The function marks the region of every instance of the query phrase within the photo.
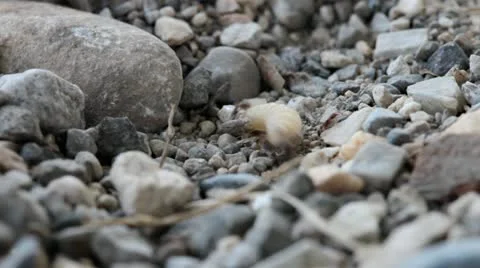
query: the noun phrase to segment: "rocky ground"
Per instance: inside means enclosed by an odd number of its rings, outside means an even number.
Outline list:
[[[301,267],[403,267],[480,267],[480,195],[476,192],[480,187],[480,37],[480,3],[475,0],[321,0],[202,0],[70,0],[45,3],[9,0],[0,2],[0,267],[115,267],[205,267],[234,268]],[[234,105],[253,97],[257,103],[276,102],[296,110],[303,120],[303,142],[294,158],[285,161],[241,125]],[[285,118],[273,115],[268,119],[288,124]]]

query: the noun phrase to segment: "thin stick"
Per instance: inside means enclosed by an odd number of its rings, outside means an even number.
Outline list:
[[[170,145],[170,143],[173,138],[175,134],[175,131],[173,125],[173,120],[176,109],[176,105],[172,103],[168,119],[168,126],[166,132],[166,140],[161,157],[159,166],[162,168],[166,160],[168,149]]]
[[[321,217],[314,211],[295,197],[287,193],[276,190],[273,190],[273,196],[274,196],[288,203],[292,206],[308,221],[320,232],[326,235],[333,240],[337,242],[350,251],[355,252],[360,248],[360,244],[353,240],[349,238],[344,236],[341,232],[337,232],[332,229],[322,217]]]

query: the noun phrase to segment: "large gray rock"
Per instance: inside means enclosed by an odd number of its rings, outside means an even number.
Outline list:
[[[121,117],[126,116],[135,123],[137,128],[142,131],[156,131],[166,126],[170,104],[179,102],[182,90],[182,72],[180,63],[173,50],[166,44],[154,36],[133,26],[107,18],[49,4],[18,1],[20,2],[0,2],[1,23],[0,41],[1,47],[0,72],[7,73],[20,72],[33,68],[47,69],[80,87],[86,95],[85,117],[88,125],[94,125],[107,116]]]
[[[415,53],[420,46],[428,40],[428,34],[427,29],[421,28],[423,29],[413,29],[401,31],[392,32],[384,33],[380,34],[377,38],[376,45],[374,53],[374,58],[378,59],[383,58],[394,58],[406,54],[411,54]]]
[[[47,132],[59,132],[71,128],[85,128],[84,112],[85,100],[84,95],[79,87],[65,80],[53,73],[47,70],[37,69],[31,69],[21,73],[5,75],[0,78],[0,91],[4,92],[11,95],[11,103],[21,107],[30,111],[39,119],[40,127]]]
[[[260,73],[254,60],[245,52],[239,49],[224,46],[213,48],[192,72],[196,74],[199,69],[203,68],[211,72],[211,78],[213,82],[213,85],[210,89],[210,94],[215,94],[218,89],[225,83],[229,83],[229,87],[225,94],[221,94],[218,100],[221,102],[236,102],[248,98],[252,98],[257,96],[260,90]]]

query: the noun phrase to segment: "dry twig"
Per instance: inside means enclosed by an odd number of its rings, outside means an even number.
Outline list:
[[[173,138],[175,134],[175,130],[173,126],[173,120],[176,109],[176,105],[172,103],[168,119],[168,126],[166,132],[166,140],[161,157],[159,166],[162,168],[166,159],[167,154],[170,143]]]

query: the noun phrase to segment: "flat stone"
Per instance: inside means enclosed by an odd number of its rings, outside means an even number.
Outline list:
[[[385,142],[373,140],[365,144],[358,152],[353,159],[350,167],[348,171],[364,179],[367,188],[372,190],[387,191],[389,190],[396,176],[402,168],[406,160],[407,154],[404,149],[394,146]]]
[[[383,58],[394,58],[402,55],[415,53],[422,44],[428,40],[428,36],[427,29],[415,29],[379,34],[377,38],[374,54],[374,58],[378,59]],[[402,42],[398,42],[398,40],[402,40]]]
[[[364,185],[364,181],[360,178],[354,175],[344,171],[335,165],[321,165],[321,166],[310,168],[307,172],[312,180],[315,187],[317,191],[319,191],[334,194],[340,194],[354,192],[359,192],[363,189]]]
[[[243,235],[248,229],[254,221],[255,215],[251,209],[247,206],[241,205],[225,205],[219,208],[188,220],[183,221],[173,226],[165,235],[165,239],[171,238],[177,240],[179,235],[185,237],[187,248],[193,256],[204,258],[216,247],[216,243],[222,238],[229,235]]]
[[[408,86],[407,91],[408,96],[412,97],[414,100],[422,105],[422,110],[433,115],[438,112],[442,113],[445,109],[450,113],[455,115],[463,110],[465,100],[461,91],[458,85],[453,77],[439,77],[420,82],[413,85]]]
[[[321,137],[325,143],[335,146],[340,146],[348,142],[355,133],[361,129],[364,122],[368,117],[373,110],[373,108],[367,107],[353,113],[346,119],[337,124],[321,133]]]
[[[376,134],[379,129],[385,127],[395,127],[395,125],[401,123],[403,120],[402,116],[390,110],[383,108],[375,108],[369,115],[362,125],[362,129],[367,132],[374,134]]]
[[[128,214],[146,214],[156,216],[166,216],[180,209],[188,202],[192,200],[195,187],[187,178],[177,173],[159,168],[158,163],[142,152],[134,151],[120,154],[113,163],[110,173],[114,185],[119,194],[119,199],[123,210]]]
[[[61,159],[55,159],[42,162],[31,170],[31,174],[34,179],[41,184],[45,186],[49,184],[50,182],[63,176],[68,175],[74,176],[78,178],[82,181],[86,183],[90,182],[92,180],[88,175],[86,168],[73,160]]]
[[[30,111],[39,119],[40,127],[45,131],[49,133],[57,133],[70,128],[85,128],[84,112],[85,104],[85,98],[83,93],[79,87],[60,77],[50,71],[41,69],[30,69],[20,73],[3,75],[0,79],[0,91],[10,94],[12,97],[11,103],[21,107]]]
[[[188,23],[182,20],[166,16],[158,18],[155,24],[155,33],[160,39],[166,43],[171,46],[176,46],[181,45],[193,38],[194,34]]]
[[[355,201],[346,204],[337,211],[329,220],[328,224],[333,228],[342,232],[344,236],[354,239],[369,243],[376,242],[380,239],[380,220],[386,215],[387,209],[385,201],[374,200],[376,201]]]
[[[383,141],[384,139],[382,137],[374,135],[370,133],[366,132],[360,130],[360,131],[355,132],[353,136],[349,139],[347,143],[343,144],[340,148],[339,155],[342,159],[347,160],[351,160],[366,143],[372,140],[378,140]]]
[[[477,135],[466,134],[460,135],[451,135],[449,134],[431,143],[424,148],[416,158],[415,166],[410,181],[411,185],[422,194],[421,195],[428,200],[441,200],[451,195],[460,195],[471,187],[478,185],[480,178],[480,171],[475,162],[479,155],[478,143],[480,139]]]
[[[326,267],[334,267],[341,266],[345,259],[345,255],[338,251],[331,248],[321,246],[316,241],[305,239],[297,242],[285,249],[280,251],[274,255],[254,265],[253,268],[267,268],[271,267],[282,268],[288,268],[292,267],[301,268],[308,268],[317,266]]]
[[[107,116],[117,117],[124,116],[128,117],[140,131],[151,132],[158,131],[167,125],[168,113],[172,104],[178,104],[182,91],[182,74],[181,65],[173,50],[166,44],[154,36],[134,26],[108,18],[46,3],[6,1],[0,3],[2,31],[0,35],[2,47],[10,52],[2,54],[0,73],[22,72],[32,68],[40,68],[48,70],[79,87],[85,94],[85,118],[87,126],[95,125]],[[38,28],[38,24],[46,26]]]
[[[260,46],[260,35],[262,32],[261,26],[256,23],[253,22],[249,23],[235,23],[225,28],[220,36],[220,42],[222,45],[235,47],[249,49],[258,49]]]
[[[94,253],[104,265],[108,265],[117,262],[149,261],[153,255],[153,247],[137,232],[127,228],[129,227],[118,225],[100,228],[94,235],[91,242],[91,246]]]
[[[463,70],[467,69],[469,65],[469,60],[463,49],[454,42],[449,43],[445,44],[436,50],[429,58],[427,62],[427,68],[435,74],[441,76],[446,74],[452,67],[456,66]]]

